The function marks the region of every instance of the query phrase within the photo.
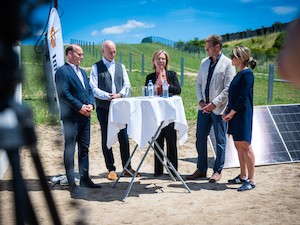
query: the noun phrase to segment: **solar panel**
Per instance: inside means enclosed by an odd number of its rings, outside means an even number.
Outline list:
[[[300,105],[274,105],[270,106],[254,106],[253,124],[252,147],[256,158],[255,161],[255,165],[263,165],[279,163],[300,161]],[[235,167],[239,167],[239,163],[237,153],[231,136],[227,136],[225,164],[224,168]],[[215,136],[212,128],[210,132],[210,142],[215,156]]]

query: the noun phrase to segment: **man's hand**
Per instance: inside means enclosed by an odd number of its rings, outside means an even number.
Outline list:
[[[202,107],[203,111],[203,113],[210,113],[217,107],[212,103],[205,104],[203,101],[204,107]]]
[[[90,103],[89,105],[83,104],[82,107],[79,112],[83,115],[87,117],[91,117],[90,116],[93,110],[93,107]]]
[[[110,95],[109,101],[110,101],[114,99],[120,98],[123,96],[119,93],[115,93],[117,94],[110,94],[109,97]]]

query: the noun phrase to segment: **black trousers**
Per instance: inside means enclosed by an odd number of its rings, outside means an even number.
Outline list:
[[[74,161],[75,147],[77,142],[78,148],[78,161],[80,177],[85,178],[89,177],[89,156],[90,134],[90,118],[83,116],[79,115],[75,121],[67,120],[63,120],[65,144],[64,155],[64,163],[66,171],[67,179],[68,179],[70,188],[72,188],[75,183],[74,165]]]
[[[105,160],[106,168],[110,171],[114,171],[117,169],[114,165],[114,157],[113,155],[112,148],[107,149],[107,136],[108,120],[109,110],[104,109],[99,107],[96,108],[96,109],[98,121],[99,121],[101,129],[102,145],[102,149]],[[127,132],[127,128],[121,130],[118,134],[118,138],[120,146],[120,151],[122,163],[123,168],[130,156],[129,145],[128,135]],[[130,169],[131,165],[129,164],[127,168]]]
[[[174,128],[174,123],[170,123],[170,124],[162,129],[160,134],[156,140],[163,151],[164,149],[164,140],[166,140],[167,148],[167,156],[170,161],[176,170],[178,169],[178,164],[177,145],[177,133],[175,129]],[[154,165],[154,174],[159,175],[163,173],[163,166],[155,154]],[[159,151],[155,144],[155,148],[161,157],[163,156],[159,153]]]

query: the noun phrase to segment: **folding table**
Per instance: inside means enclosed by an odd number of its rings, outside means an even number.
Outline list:
[[[169,98],[153,97],[138,97],[114,99],[111,103],[110,106],[108,122],[108,128],[107,147],[109,148],[117,142],[117,136],[120,130],[123,129],[127,126],[128,135],[137,143],[121,174],[116,181],[113,187],[115,187],[126,170],[127,171],[132,175],[131,181],[123,199],[124,202],[129,193],[133,184],[135,178],[150,149],[152,149],[165,168],[166,168],[171,178],[176,181],[173,174],[179,179],[187,190],[191,192],[189,188],[174,167],[156,141],[157,136],[159,135],[162,128],[173,122],[175,123],[174,127],[178,132],[179,145],[183,145],[187,138],[188,125],[187,124],[182,100],[180,96],[174,96]],[[139,146],[142,150],[148,143],[148,146],[134,174],[130,173],[127,167]],[[163,157],[161,158],[154,146],[155,144],[158,148],[158,150]]]

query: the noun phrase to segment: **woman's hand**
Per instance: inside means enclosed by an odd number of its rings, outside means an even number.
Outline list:
[[[232,110],[227,114],[223,114],[222,117],[223,121],[226,122],[227,122],[233,118],[233,117],[236,113],[236,111]]]
[[[162,86],[163,83],[165,79],[165,70],[158,70],[160,71],[156,71],[157,77],[156,84],[160,86]]]

